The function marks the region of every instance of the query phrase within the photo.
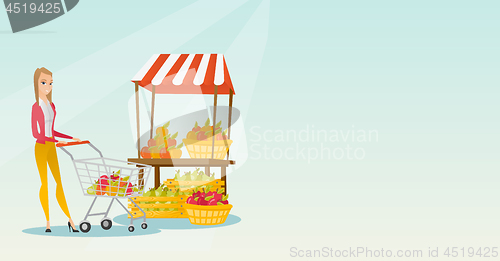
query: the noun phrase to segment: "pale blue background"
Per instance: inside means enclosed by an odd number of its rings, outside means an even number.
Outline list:
[[[11,34],[6,13],[0,13],[1,137],[2,223],[0,235],[1,245],[6,254],[36,257],[41,253],[57,257],[84,251],[99,251],[101,258],[126,253],[129,258],[153,258],[163,253],[172,258],[235,259],[284,259],[289,257],[291,247],[306,249],[364,247],[375,249],[422,249],[426,257],[428,247],[500,247],[499,168],[499,112],[500,22],[498,1],[279,1],[275,0],[165,1],[89,1],[82,1],[65,16],[25,32]],[[271,160],[259,159],[249,150],[249,160],[229,176],[231,202],[236,206],[231,213],[242,218],[241,223],[220,228],[197,230],[163,230],[159,233],[134,237],[100,238],[73,238],[43,237],[22,233],[23,228],[44,227],[44,216],[38,201],[39,178],[35,167],[29,117],[33,99],[32,74],[37,67],[45,66],[55,73],[54,101],[59,109],[55,129],[83,139],[90,139],[111,157],[124,159],[136,155],[128,112],[128,101],[133,93],[133,84],[128,81],[153,53],[225,53],[236,93],[235,104],[242,112],[249,147],[255,144],[280,149],[297,146],[296,142],[258,142],[249,131],[252,126],[259,126],[262,130],[304,130],[307,126],[327,130],[373,129],[379,132],[379,141],[352,145],[366,148],[365,160]],[[90,201],[82,196],[71,163],[65,155],[59,154],[66,195],[75,221],[81,219]],[[54,226],[63,225],[66,220],[51,193],[51,220]],[[319,142],[298,143],[300,147],[319,148]],[[194,237],[206,242],[199,245],[184,244]],[[79,257],[86,260],[96,253],[86,253]],[[55,188],[52,180],[49,190],[54,194]]]

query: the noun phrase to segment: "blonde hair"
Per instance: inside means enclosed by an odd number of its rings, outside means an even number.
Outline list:
[[[52,72],[45,68],[46,67],[40,67],[42,68],[37,68],[34,74],[34,86],[35,98],[38,105],[39,103],[39,84],[38,82],[41,75],[41,73],[43,73],[52,76]],[[51,102],[52,102],[52,91],[47,95],[47,99]]]

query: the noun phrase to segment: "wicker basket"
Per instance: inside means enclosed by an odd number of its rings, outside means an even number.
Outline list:
[[[183,139],[183,141],[189,154],[191,158],[212,158],[212,141],[210,137],[207,141],[201,141],[189,139]],[[231,140],[216,140],[214,144],[214,152],[213,159],[223,159],[227,156],[227,152],[233,141]]]
[[[184,208],[188,215],[189,219],[192,224],[199,225],[214,225],[223,224],[226,220],[232,207],[231,204],[224,205],[210,206],[204,206],[188,204],[184,204]]]

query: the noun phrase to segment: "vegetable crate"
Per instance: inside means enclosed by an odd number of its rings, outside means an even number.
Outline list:
[[[189,195],[181,195],[177,197],[135,197],[131,198],[137,203],[139,207],[143,209],[146,214],[146,218],[188,218],[183,207]],[[134,219],[143,215],[139,210],[139,209],[132,204],[128,204]]]
[[[147,218],[188,218],[185,206],[187,198],[192,195],[196,187],[211,185],[210,191],[215,191],[223,187],[225,183],[219,179],[211,181],[176,181],[173,179],[169,179],[164,182],[164,186],[168,188],[171,192],[179,189],[179,196],[175,197],[132,197],[131,199],[137,203],[139,207],[143,209]],[[129,207],[134,218],[140,217],[144,214],[134,205],[129,203],[128,207]]]
[[[193,192],[196,187],[206,186],[210,185],[212,187],[210,191],[215,191],[219,189],[225,185],[225,182],[218,179],[211,181],[176,181],[173,179],[166,179],[168,180],[164,181],[164,186],[168,187],[171,191],[173,190],[180,189],[180,193],[184,193],[184,195],[188,195],[188,196],[192,195]]]

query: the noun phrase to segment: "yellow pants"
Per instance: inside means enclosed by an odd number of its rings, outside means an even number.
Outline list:
[[[47,142],[46,140],[45,144],[35,143],[35,156],[38,169],[40,176],[41,182],[41,186],[39,194],[40,201],[46,217],[46,220],[49,221],[49,211],[48,192],[47,169],[47,162],[49,166],[52,174],[57,185],[56,190],[56,197],[59,205],[67,217],[71,219],[64,193],[62,184],[61,179],[56,149],[54,142]]]

